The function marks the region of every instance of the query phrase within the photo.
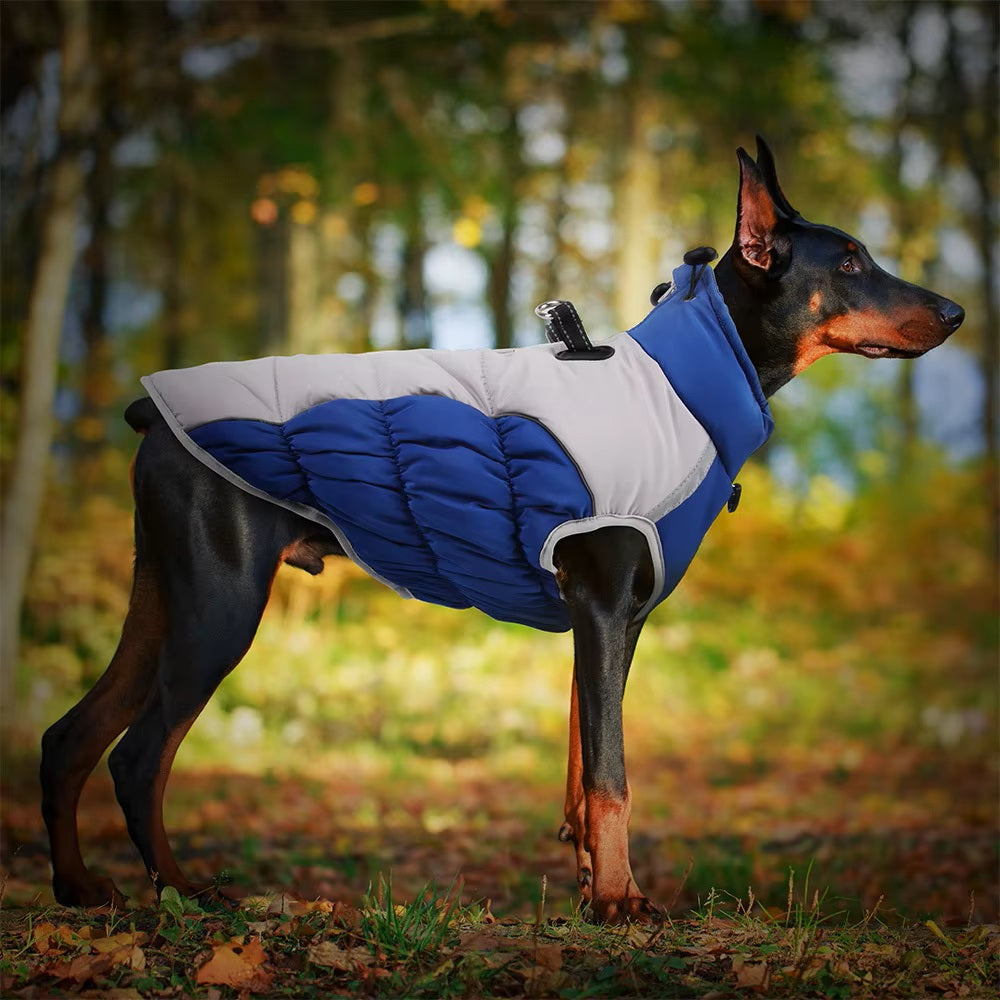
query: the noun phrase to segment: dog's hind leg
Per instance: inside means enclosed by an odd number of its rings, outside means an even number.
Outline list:
[[[137,560],[128,614],[125,620],[119,645],[104,675],[76,706],[49,728],[43,736],[40,774],[42,790],[42,811],[50,839],[54,894],[62,905],[99,905],[111,902],[119,904],[124,900],[110,879],[89,872],[81,856],[77,825],[78,802],[85,782],[107,747],[133,720],[154,682],[157,655],[164,629],[162,601],[155,578],[143,564],[137,530]]]
[[[580,730],[578,684],[574,668],[570,707],[569,738],[566,791],[564,807],[564,821],[558,835],[560,841],[574,844],[577,858],[577,881],[582,904],[590,904],[593,873],[591,858],[584,844],[584,834],[586,827],[586,807],[583,783],[583,763]]]
[[[158,891],[170,884],[186,895],[199,891],[182,873],[174,857],[163,824],[163,798],[168,776],[179,744],[220,682],[239,663],[254,638],[277,567],[285,558],[297,559],[318,526],[284,509],[242,491],[202,465],[180,446],[163,424],[153,425],[137,457],[135,484],[137,507],[146,549],[163,592],[166,626],[151,694],[108,760],[130,834]]]
[[[277,560],[266,571],[261,566],[247,578],[232,572],[212,573],[208,581],[198,578],[192,581],[188,600],[181,602],[175,598],[168,606],[171,621],[161,654],[161,667],[153,694],[110,756],[109,763],[115,782],[116,793],[133,840],[158,891],[170,884],[184,895],[194,895],[202,890],[184,876],[174,857],[163,823],[163,801],[167,780],[178,747],[222,678],[239,662],[254,637],[268,594]]]

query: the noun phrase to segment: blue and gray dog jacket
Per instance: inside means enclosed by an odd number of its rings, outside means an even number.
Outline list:
[[[456,608],[475,606],[495,618],[558,632],[570,627],[555,575],[554,550],[561,538],[611,525],[629,525],[645,535],[655,570],[655,588],[641,615],[663,600],[677,585],[711,523],[730,497],[735,474],[773,429],[769,408],[710,269],[704,268],[693,298],[685,298],[692,271],[686,264],[674,272],[673,290],[637,326],[604,342],[615,352],[604,360],[560,360],[558,343],[508,350],[422,350],[267,358],[159,372],[141,380],[179,441],[204,464],[246,491],[292,510],[330,529],[351,559],[400,594]]]

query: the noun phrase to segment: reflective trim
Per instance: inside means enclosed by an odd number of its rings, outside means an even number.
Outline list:
[[[563,522],[551,531],[543,545],[539,558],[540,566],[554,575],[558,575],[554,561],[555,548],[559,541],[570,536],[589,533],[604,527],[614,526],[631,527],[644,535],[648,544],[654,571],[654,584],[650,596],[633,620],[640,621],[657,605],[664,588],[665,573],[663,554],[659,535],[655,524],[647,518],[630,515],[598,515],[593,517]]]
[[[695,493],[707,474],[717,455],[717,451],[710,438],[693,467],[683,481],[647,515],[650,521],[656,522],[675,509]]]

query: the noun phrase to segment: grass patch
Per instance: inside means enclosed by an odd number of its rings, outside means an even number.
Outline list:
[[[995,926],[944,928],[932,921],[886,925],[875,907],[856,923],[823,911],[826,894],[791,876],[784,904],[769,908],[750,894],[745,900],[713,893],[694,913],[656,927],[632,926],[613,928],[589,925],[582,915],[546,917],[541,903],[533,919],[495,918],[485,903],[462,903],[455,891],[426,886],[409,902],[395,896],[390,878],[379,876],[378,887],[359,909],[323,900],[306,901],[285,895],[247,898],[236,912],[166,891],[159,906],[117,912],[75,911],[54,907],[33,914],[3,913],[0,979],[4,995],[159,997],[299,996],[513,997],[559,998],[740,996],[747,990],[772,997],[821,998],[907,998],[932,994],[979,997],[991,991],[1000,934]]]

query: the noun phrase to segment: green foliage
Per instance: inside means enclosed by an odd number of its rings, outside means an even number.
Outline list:
[[[164,886],[160,896],[159,907],[162,917],[158,929],[159,934],[173,944],[177,944],[187,928],[193,926],[193,922],[186,918],[202,918],[206,912],[197,901],[179,894],[174,886]]]
[[[454,883],[442,894],[435,885],[426,885],[410,904],[396,902],[393,897],[391,874],[388,878],[379,873],[377,890],[366,895],[362,908],[361,931],[374,955],[386,956],[404,966],[421,965],[433,960],[454,936],[453,919],[458,906]]]

